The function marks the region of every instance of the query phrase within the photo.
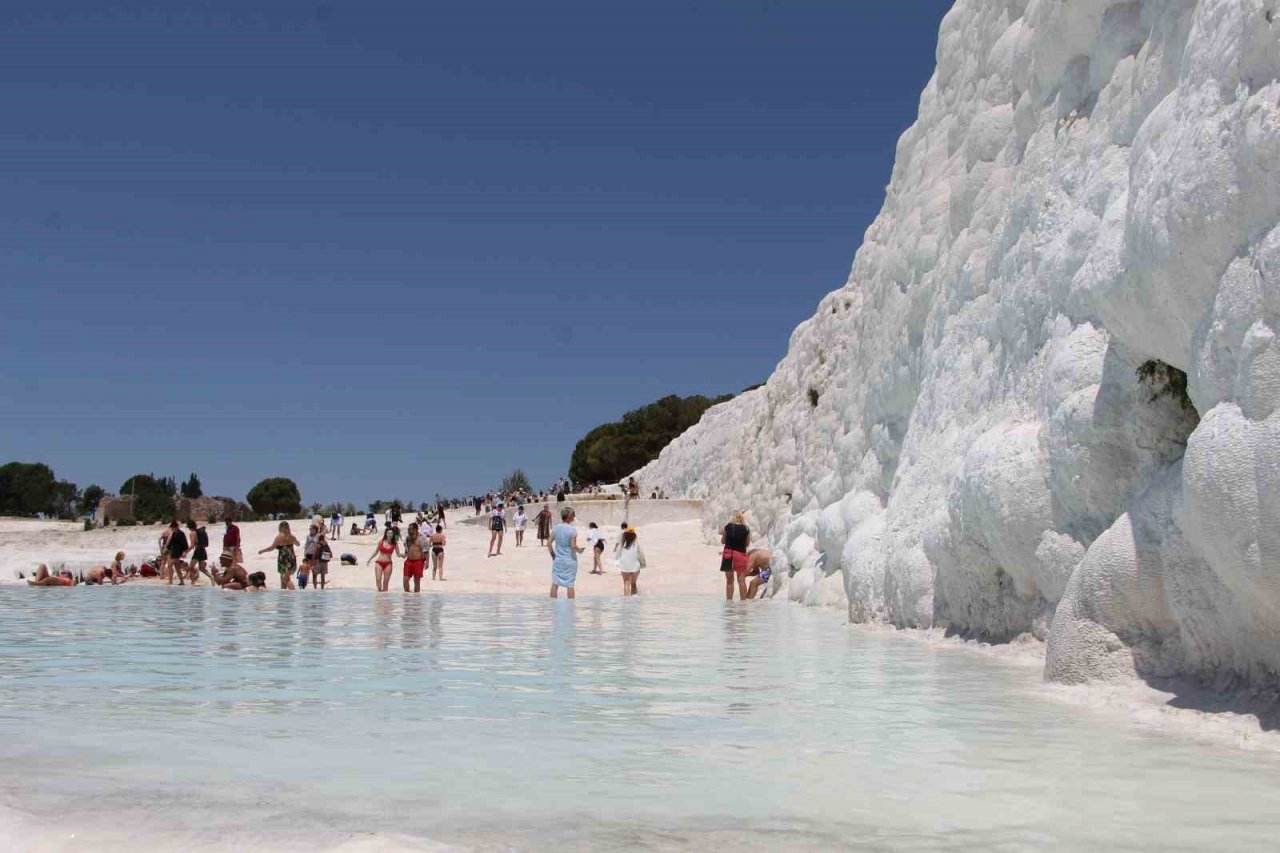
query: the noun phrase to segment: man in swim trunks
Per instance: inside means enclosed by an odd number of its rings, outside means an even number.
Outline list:
[[[26,580],[29,586],[52,587],[70,587],[75,585],[76,581],[71,572],[62,569],[56,574],[51,574],[46,564],[41,564],[38,568],[35,578]]]
[[[425,543],[419,533],[419,525],[415,523],[410,523],[404,542],[403,587],[405,593],[410,592],[410,580],[413,579],[413,592],[420,592],[425,563]]]
[[[754,599],[761,589],[771,579],[771,552],[767,549],[753,549],[748,554],[748,565],[747,576],[751,578],[747,592],[747,599]]]
[[[89,570],[84,576],[83,582],[87,585],[104,585],[108,582],[115,586],[117,582],[109,568],[104,566],[97,566]]]

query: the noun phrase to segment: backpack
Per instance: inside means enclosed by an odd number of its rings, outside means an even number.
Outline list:
[[[202,527],[197,530],[197,543],[198,547],[205,548],[209,547],[209,539],[205,528]]]

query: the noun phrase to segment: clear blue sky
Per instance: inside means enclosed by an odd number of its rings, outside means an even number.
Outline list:
[[[573,445],[589,428],[666,394],[728,393],[765,380],[784,353],[790,333],[826,292],[843,284],[861,236],[882,203],[897,138],[916,116],[919,92],[932,74],[937,28],[949,2],[785,2],[778,0],[599,2],[21,2],[0,5],[0,359],[0,460],[47,461],[61,477],[114,490],[133,472],[201,476],[207,492],[241,497],[263,475],[294,477],[306,502],[471,493],[520,465],[541,484],[565,472]]]

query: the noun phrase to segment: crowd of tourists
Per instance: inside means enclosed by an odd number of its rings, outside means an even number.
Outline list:
[[[219,559],[211,566],[209,533],[194,521],[169,523],[159,539],[159,555],[138,566],[124,567],[125,553],[118,551],[109,565],[97,566],[79,575],[41,565],[27,583],[33,586],[116,585],[140,578],[152,578],[168,584],[197,585],[203,579],[225,590],[261,591],[267,588],[267,572],[250,572],[245,568],[240,529],[230,516],[224,522]],[[475,515],[487,515],[490,559],[501,556],[509,527],[514,535],[515,547],[522,549],[527,531],[532,525],[539,548],[545,548],[551,561],[550,597],[557,598],[562,588],[570,599],[575,597],[579,555],[591,552],[590,574],[605,575],[606,532],[590,521],[580,545],[575,509],[563,501],[573,482],[562,478],[552,489],[560,505],[554,513],[548,493],[488,493],[470,498]],[[446,509],[455,507],[457,501],[441,501],[431,510],[419,513],[405,525],[405,513],[397,503],[386,508],[380,538],[365,564],[374,566],[375,588],[382,593],[390,590],[396,558],[401,561],[402,591],[420,593],[423,579],[445,582]],[[310,522],[305,539],[298,539],[288,521],[281,521],[271,543],[257,551],[258,556],[274,552],[280,589],[327,589],[333,553],[331,542],[342,537],[346,518],[336,508],[328,519],[316,515]],[[751,548],[752,535],[742,512],[735,512],[721,531],[721,562],[726,598],[754,599],[766,588],[772,574],[772,553],[766,548]],[[611,563],[621,575],[623,596],[639,595],[639,577],[647,562],[635,528],[623,521],[611,552]],[[379,532],[377,516],[370,510],[361,524],[353,520],[348,536]],[[525,506],[530,497],[542,497],[540,509],[531,516]],[[640,493],[634,478],[622,485],[630,497]],[[341,562],[354,566],[356,557],[344,553]],[[507,507],[516,506],[508,521]]]

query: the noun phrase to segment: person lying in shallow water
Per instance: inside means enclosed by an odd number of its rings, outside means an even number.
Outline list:
[[[41,564],[38,568],[34,579],[27,579],[28,586],[70,587],[76,585],[76,581],[71,572],[64,569],[55,574],[50,572],[46,564]]]

